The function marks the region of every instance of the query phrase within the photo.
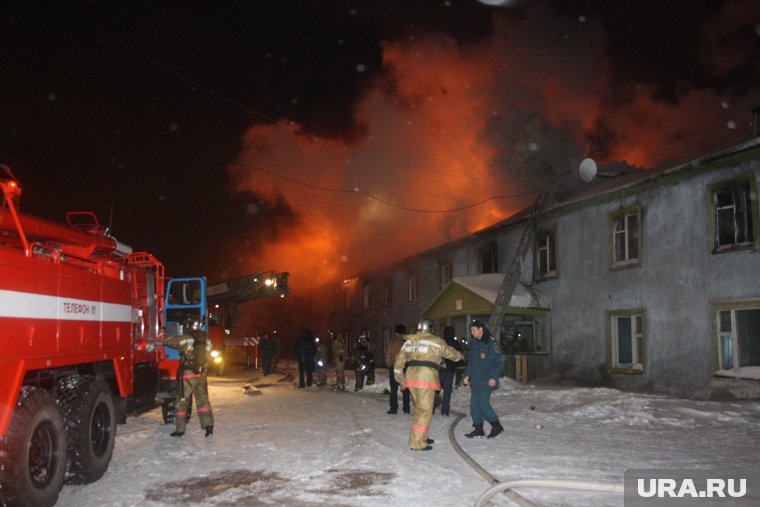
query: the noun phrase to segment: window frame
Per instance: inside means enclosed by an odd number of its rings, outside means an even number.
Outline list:
[[[557,233],[556,228],[539,230],[536,236],[535,255],[535,273],[537,279],[547,279],[559,277],[559,267]],[[541,266],[542,257],[544,257],[544,253],[547,267],[547,271],[542,271]],[[548,269],[551,265],[553,261],[553,269]]]
[[[609,226],[609,264],[611,269],[619,269],[639,266],[641,262],[642,250],[642,213],[641,206],[637,204],[611,212],[608,216]],[[618,243],[617,239],[622,232],[625,251],[625,258],[618,259]],[[635,243],[631,237],[633,229],[629,227],[629,221],[628,217],[636,216]],[[622,218],[624,226],[623,230],[619,232],[617,228],[618,220]],[[636,250],[634,258],[631,253],[631,247],[635,244]]]
[[[720,376],[722,371],[724,376],[730,372],[737,378],[745,378],[740,375],[742,356],[742,338],[739,334],[741,327],[737,319],[737,312],[748,311],[760,311],[760,300],[743,301],[716,303],[712,305],[711,317],[713,321],[713,372]],[[730,368],[724,368],[724,350],[722,346],[724,336],[729,337],[731,345],[732,364]],[[721,316],[725,312],[729,313],[730,330],[723,330]],[[760,366],[751,364],[744,366],[751,367]]]
[[[410,271],[408,274],[408,280],[407,303],[418,303],[418,288],[417,271]]]
[[[363,310],[367,310],[371,309],[372,283],[371,281],[365,281],[362,286],[362,306]]]
[[[607,312],[608,340],[608,354],[607,361],[609,373],[630,374],[642,374],[646,371],[647,355],[647,342],[645,313],[643,309],[632,309]],[[618,331],[618,323],[620,319],[630,319],[631,341],[631,363],[618,363],[620,347]]]
[[[451,281],[452,277],[452,266],[450,262],[445,261],[440,263],[440,267],[439,271],[440,277],[440,289],[442,289]]]
[[[388,279],[383,280],[383,304],[384,308],[392,308],[392,282]]]
[[[717,254],[752,249],[756,249],[760,242],[759,218],[757,192],[757,183],[753,173],[748,173],[738,177],[720,181],[707,186],[708,232],[708,237],[711,254]],[[720,208],[717,202],[719,192],[739,187],[747,185],[746,196],[749,201],[746,206],[745,219],[749,218],[752,223],[747,227],[747,231],[753,237],[748,241],[720,244]],[[734,225],[736,229],[736,213],[734,213]]]
[[[480,274],[497,273],[499,268],[499,262],[498,245],[496,241],[492,241],[479,250],[479,264]],[[489,268],[489,272],[485,270]]]

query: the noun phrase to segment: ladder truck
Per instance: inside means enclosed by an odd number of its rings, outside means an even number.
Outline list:
[[[166,336],[175,336],[183,333],[185,324],[190,317],[200,318],[212,346],[210,372],[223,376],[225,361],[225,339],[231,329],[239,325],[239,315],[238,304],[264,297],[280,296],[285,297],[289,292],[288,279],[289,273],[269,271],[251,274],[208,285],[206,277],[177,278],[168,280],[164,307]],[[173,422],[175,405],[176,373],[179,366],[179,353],[169,347],[165,347],[166,360],[162,369],[169,374],[163,378],[162,386],[159,396],[162,400],[162,415],[165,423]]]

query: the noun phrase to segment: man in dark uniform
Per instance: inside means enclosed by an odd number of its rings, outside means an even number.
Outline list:
[[[211,348],[211,343],[202,327],[202,323],[200,317],[190,317],[187,322],[187,334],[169,337],[164,340],[164,344],[179,351],[181,355],[181,363],[178,373],[178,387],[175,417],[176,429],[170,436],[179,437],[184,436],[187,419],[187,410],[192,398],[195,397],[200,424],[207,437],[213,434],[214,419],[208,393],[207,374],[208,360]]]
[[[502,433],[504,429],[490,402],[491,393],[499,387],[499,381],[504,363],[504,357],[499,346],[484,321],[476,319],[471,322],[470,327],[471,338],[467,364],[463,384],[471,387],[470,413],[472,418],[474,430],[466,434],[467,438],[481,437],[485,436],[483,425],[485,420],[490,423],[491,429],[487,438],[493,438]]]

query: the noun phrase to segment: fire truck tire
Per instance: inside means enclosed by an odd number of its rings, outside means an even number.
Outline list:
[[[25,387],[22,391],[5,437],[0,439],[0,504],[11,506],[49,506],[55,503],[63,486],[66,462],[66,438],[63,414],[50,393],[42,388]]]
[[[68,467],[67,465],[66,482],[74,484],[84,484],[96,481],[102,477],[108,468],[115,444],[116,422],[113,395],[105,380],[99,377],[73,375],[59,381],[57,392],[66,420]]]

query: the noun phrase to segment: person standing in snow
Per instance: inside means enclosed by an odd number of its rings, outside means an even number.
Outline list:
[[[397,324],[394,329],[395,333],[388,344],[385,356],[385,361],[386,365],[389,369],[390,408],[387,413],[390,414],[397,414],[398,410],[398,392],[400,385],[396,380],[393,371],[396,357],[406,340],[406,326],[402,324]],[[403,413],[410,414],[410,391],[405,388],[402,392],[402,403]]]
[[[299,380],[299,388],[313,385],[314,356],[316,352],[316,348],[313,335],[309,329],[305,329],[302,334],[300,339],[296,342],[295,349],[296,358],[298,362]]]
[[[441,388],[439,381],[439,366],[443,358],[457,361],[463,358],[462,354],[448,345],[440,338],[432,334],[434,330],[434,322],[427,318],[422,318],[419,323],[417,333],[408,336],[406,341],[397,355],[394,365],[394,374],[397,382],[402,385],[402,389],[409,389],[415,405],[415,412],[410,430],[409,441],[409,447],[413,450],[430,450],[433,440],[428,438],[429,428],[434,406],[435,392]]]
[[[335,364],[336,380],[336,389],[343,391],[345,388],[345,363],[347,354],[346,349],[346,344],[345,339],[341,333],[330,331],[332,353]]]
[[[263,375],[269,375],[272,371],[272,365],[275,349],[275,345],[268,332],[265,332],[262,337],[259,344],[259,350],[261,354],[262,361]]]
[[[495,339],[486,325],[482,320],[474,319],[470,326],[471,337],[468,354],[467,365],[463,379],[463,385],[470,385],[471,390],[470,413],[473,423],[474,430],[464,436],[471,438],[485,436],[483,425],[485,420],[492,426],[488,438],[493,438],[502,432],[503,428],[490,402],[491,392],[498,388],[500,378],[504,363],[504,357]]]
[[[442,388],[441,415],[446,416],[450,416],[450,403],[453,390],[454,380],[458,363],[449,359],[445,359],[440,368],[439,375]],[[447,345],[461,352],[460,346],[455,337],[454,329],[451,325],[443,328],[443,338]]]
[[[354,391],[361,391],[366,382],[367,386],[374,384],[375,379],[374,364],[375,360],[374,355],[369,349],[368,341],[366,335],[360,335],[358,341],[357,346],[354,352],[353,359],[355,371],[355,386]]]
[[[211,342],[202,328],[202,323],[199,317],[190,317],[187,322],[188,329],[186,334],[168,337],[164,340],[164,344],[179,351],[181,355],[181,362],[177,377],[177,395],[175,417],[176,430],[169,435],[180,438],[184,435],[187,421],[187,411],[193,397],[195,397],[200,424],[207,437],[213,434],[214,422],[213,415],[208,393],[207,375],[208,361],[211,349]]]
[[[270,368],[272,372],[276,371],[281,351],[281,345],[279,337],[277,330],[274,330],[271,335],[271,339],[273,343],[274,350]]]

